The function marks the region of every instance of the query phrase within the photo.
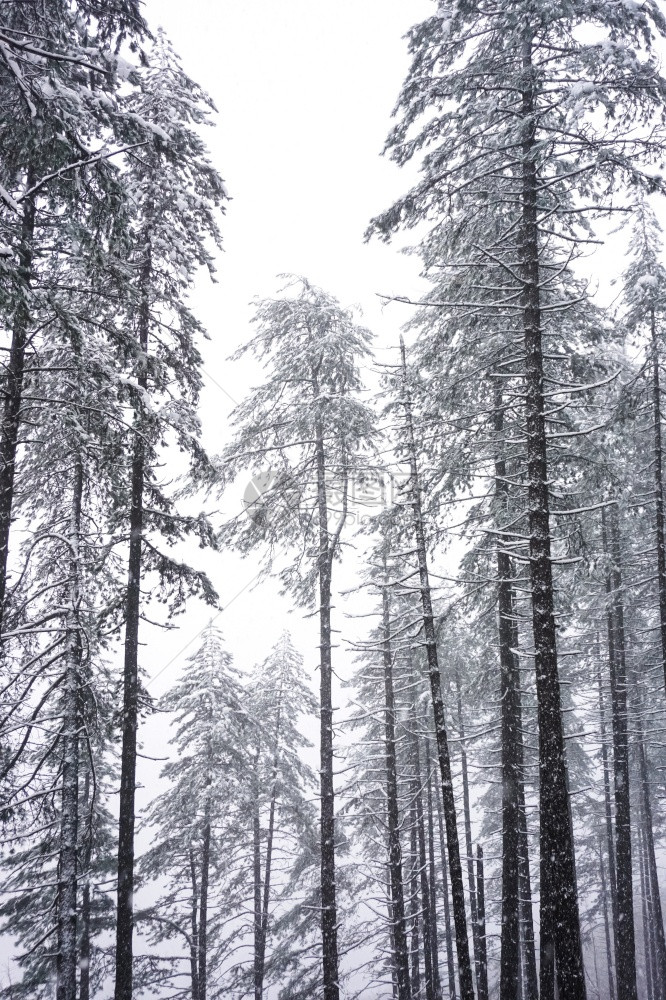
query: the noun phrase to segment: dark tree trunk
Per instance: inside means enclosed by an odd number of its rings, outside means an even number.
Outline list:
[[[393,659],[390,636],[390,601],[387,587],[383,586],[382,591],[383,654],[385,707],[385,757],[387,794],[388,854],[391,903],[391,917],[394,967],[397,1000],[410,1000],[411,993],[409,970],[409,956],[405,915],[402,852],[400,837],[396,745],[396,720],[393,678]],[[383,566],[386,572],[386,559]]]
[[[92,845],[93,827],[91,822],[84,844],[81,866],[84,873],[81,902],[80,921],[79,966],[80,970],[79,983],[79,1000],[90,1000],[91,918],[91,903],[90,870],[92,854]],[[83,805],[83,814],[92,814],[92,807],[90,785],[90,774],[86,773],[84,782]]]
[[[540,295],[540,261],[535,132],[536,124],[535,72],[532,61],[531,26],[527,26],[523,43],[522,119],[523,123],[522,164],[522,219],[519,248],[523,277],[522,302],[525,356],[525,415],[527,448],[529,549],[539,733],[540,789],[540,849],[545,878],[542,882],[541,900],[542,924],[554,945],[559,996],[568,1000],[585,1000],[586,990],[579,917],[573,832],[570,809],[557,654],[551,550],[551,541]],[[548,983],[542,1000],[548,1000]]]
[[[452,895],[461,1000],[474,1000],[472,969],[470,960],[462,867],[452,776],[438,658],[436,635],[428,568],[426,542],[410,393],[409,389],[404,344],[401,339],[402,374],[401,399],[405,415],[410,471],[411,501],[418,558],[424,633],[440,773]]]
[[[80,614],[80,550],[83,485],[83,468],[80,456],[75,456],[69,530],[69,580],[68,609],[66,615],[66,660],[63,705],[61,824],[61,842],[59,858],[58,923],[59,952],[57,966],[57,1000],[76,1000],[77,984],[78,847],[79,765],[79,732],[82,724],[80,691],[81,679],[82,645],[79,620]]]
[[[655,967],[654,989],[655,997],[659,1000],[666,1000],[666,944],[654,840],[653,815],[646,752],[641,717],[636,720],[637,738],[637,748],[640,782],[641,810],[643,821],[643,828],[642,832],[644,841],[649,905],[650,926],[654,941]]]
[[[425,738],[425,762],[426,770],[428,855],[429,871],[430,901],[431,936],[432,952],[433,981],[436,1000],[442,1000],[442,990],[439,966],[439,942],[437,916],[437,904],[434,825],[432,785],[431,778],[431,765],[428,736]]]
[[[611,560],[607,584],[611,607],[609,622],[611,638],[608,650],[612,652],[611,675],[615,795],[615,848],[618,937],[615,941],[616,974],[618,1000],[637,1000],[634,927],[629,760],[627,681],[620,541],[617,507],[611,506],[608,517],[602,510],[602,526],[605,538],[604,542]],[[605,530],[608,519],[610,530]]]
[[[253,861],[254,933],[254,990],[255,1000],[261,1000],[263,990],[259,956],[261,943],[262,921],[262,890],[263,886],[261,872],[261,838],[259,800],[259,765],[260,755],[258,751],[255,757],[253,820]]]
[[[198,952],[198,968],[199,1000],[206,1000],[207,990],[208,957],[207,942],[208,908],[209,875],[210,867],[211,822],[210,817],[210,800],[206,800],[202,835],[202,850],[199,919]]]
[[[279,689],[273,760],[272,765],[272,776],[268,826],[266,840],[266,851],[264,877],[260,892],[260,911],[259,936],[255,946],[255,1000],[260,1000],[263,996],[265,969],[265,961],[269,914],[272,865],[279,766],[279,746],[282,710],[282,687]]]
[[[654,984],[656,973],[656,963],[654,951],[654,942],[652,930],[652,922],[649,901],[649,893],[645,852],[645,843],[643,833],[643,818],[640,814],[637,832],[637,846],[639,861],[639,876],[641,891],[641,910],[644,944],[646,1000],[656,1000],[654,989]]]
[[[198,913],[199,897],[194,853],[191,848],[189,854],[191,887],[190,942],[190,956],[191,988],[192,1000],[200,1000],[198,964],[199,937],[198,926]]]
[[[666,543],[662,457],[661,406],[660,394],[659,347],[654,306],[650,312],[653,380],[652,395],[654,430],[654,462],[656,539],[659,593],[660,627],[664,684],[666,690]]]
[[[521,739],[519,714],[520,682],[518,662],[514,651],[515,619],[511,558],[506,549],[508,540],[500,534],[497,544],[498,600],[498,619],[500,670],[502,802],[502,862],[500,988],[500,1000],[520,1000],[521,984],[517,971],[520,966],[520,879],[519,875],[520,843],[520,812],[519,789],[522,779],[517,742]],[[506,463],[503,457],[497,457],[495,463],[495,495],[497,506],[496,522],[500,531],[507,518],[508,484],[506,478]],[[495,392],[494,428],[499,447],[504,428],[501,388]]]
[[[19,300],[13,316],[12,336],[6,373],[3,386],[4,400],[0,438],[0,639],[4,633],[8,555],[20,421],[20,412],[24,385],[25,359],[30,322],[29,294],[32,282],[34,251],[34,237],[36,210],[34,198],[29,197],[24,204],[18,255]],[[29,190],[35,184],[35,174],[31,166],[27,174],[26,185]]]
[[[597,681],[599,696],[600,728],[604,790],[606,845],[608,860],[611,913],[612,915],[613,941],[618,940],[617,888],[611,796],[607,738],[606,718],[601,670],[601,665],[598,660],[597,671]],[[609,618],[609,661],[614,660],[612,618]],[[612,982],[611,1000],[616,996],[614,976]]]
[[[488,1000],[487,950],[485,907],[485,892],[483,850],[481,846],[477,844],[477,869],[476,873],[477,895],[477,910],[478,932],[477,936],[479,951],[479,991],[478,1000]],[[516,968],[516,976],[518,977],[519,962]]]
[[[121,775],[119,813],[115,989],[115,1000],[133,1000],[133,930],[134,852],[137,730],[138,724],[138,655],[141,590],[144,479],[146,461],[144,440],[137,403],[134,434],[131,479],[130,535],[126,600],[126,619],[124,653]],[[147,390],[147,357],[150,322],[150,305],[149,292],[152,268],[151,254],[148,246],[140,277],[141,300],[139,308],[138,327],[140,359],[137,381],[141,390]]]
[[[480,972],[478,957],[478,921],[471,823],[471,816],[466,741],[462,703],[461,683],[457,664],[455,670],[457,720],[460,745],[460,751],[463,794],[463,809],[468,885],[472,931],[473,954],[477,995],[481,992],[479,976]]]
[[[318,413],[315,422],[319,534],[318,574],[319,582],[320,652],[320,784],[321,806],[321,917],[324,1000],[339,1000],[336,873],[335,862],[335,810],[334,803],[331,620],[331,591],[333,551],[328,526],[328,507],[326,491],[326,463],[323,427]],[[315,378],[315,399],[319,396],[318,384]]]
[[[605,942],[607,965],[607,973],[609,996],[609,1000],[614,1000],[615,996],[615,988],[613,966],[613,959],[611,939],[611,925],[608,918],[609,908],[609,895],[607,887],[605,866],[604,859],[604,847],[603,838],[600,833],[599,839],[600,873],[602,904],[604,920],[604,926]]]
[[[420,941],[419,926],[421,917],[419,895],[419,867],[417,817],[415,800],[413,797],[410,809],[410,908],[411,940],[410,944],[411,958],[411,977],[412,997],[421,999],[420,949]]]
[[[456,987],[453,948],[453,942],[451,922],[447,867],[447,856],[440,796],[436,795],[435,800],[438,824],[442,878],[442,890],[444,905],[445,931],[446,937],[447,963],[449,994],[449,1000],[456,1000]]]
[[[418,857],[421,898],[421,904],[425,982],[425,1000],[435,1000],[435,991],[432,960],[433,950],[432,942],[431,901],[427,864],[422,789],[423,785],[420,762],[419,739],[415,706],[412,705],[412,722],[413,727],[411,745],[413,776],[412,796],[416,806],[416,816],[418,840]]]

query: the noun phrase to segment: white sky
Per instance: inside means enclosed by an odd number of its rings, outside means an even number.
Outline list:
[[[206,387],[202,404],[205,444],[215,453],[225,440],[228,410],[258,373],[225,360],[250,334],[251,298],[275,293],[278,273],[301,273],[337,296],[344,305],[360,305],[365,323],[377,334],[379,353],[396,343],[399,326],[407,318],[404,306],[383,307],[377,294],[410,294],[418,287],[418,263],[377,240],[365,245],[362,235],[371,217],[406,190],[410,177],[380,153],[391,122],[390,115],[409,62],[403,33],[432,9],[428,0],[339,0],[334,4],[313,0],[274,1],[148,0],[144,9],[152,29],[163,26],[181,57],[186,71],[210,93],[219,111],[217,126],[206,134],[213,160],[224,177],[232,199],[222,226],[226,251],[219,260],[219,284],[200,283],[193,306],[213,339],[204,346]],[[197,565],[205,565],[228,611],[216,618],[240,667],[263,659],[286,624],[313,667],[317,659],[315,622],[305,622],[301,610],[292,613],[270,584],[236,595],[256,575],[255,561],[193,551]],[[181,657],[178,651],[196,636],[211,614],[194,603],[180,621],[180,631],[166,636],[144,627],[143,666],[155,680],[151,687],[157,695],[172,684],[184,656],[196,647],[196,640]]]

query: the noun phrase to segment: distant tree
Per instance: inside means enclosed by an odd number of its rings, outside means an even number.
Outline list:
[[[334,802],[331,603],[333,562],[339,556],[352,479],[365,475],[374,422],[370,407],[361,399],[362,383],[359,367],[369,354],[370,335],[334,298],[302,279],[292,279],[286,288],[294,293],[258,303],[255,318],[257,333],[239,354],[252,353],[267,364],[267,380],[235,410],[236,438],[223,455],[220,464],[224,484],[245,471],[260,472],[262,462],[269,464],[271,471],[260,500],[224,529],[221,537],[245,551],[263,545],[270,559],[275,547],[296,549],[297,557],[279,573],[283,585],[300,603],[318,608],[320,628],[321,924],[325,1000],[339,1000],[339,982],[335,852],[336,839]]]

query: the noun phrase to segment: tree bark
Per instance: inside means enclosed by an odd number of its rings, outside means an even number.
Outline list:
[[[610,770],[608,756],[606,718],[600,660],[597,666],[597,681],[599,696],[600,729],[602,752],[602,762],[604,786],[606,845],[608,861],[613,937],[614,942],[618,940],[617,887],[611,799],[610,782]],[[612,621],[609,630],[609,660],[613,661],[614,655],[613,648]],[[616,996],[614,979],[611,1000]]]
[[[433,980],[436,1000],[442,1000],[442,990],[439,966],[439,943],[437,913],[436,873],[435,856],[433,803],[431,776],[431,765],[428,736],[425,740],[425,754],[427,806],[428,859],[429,867],[430,909],[432,954]]]
[[[520,847],[520,815],[519,788],[522,778],[519,767],[518,741],[521,737],[518,703],[520,681],[518,663],[514,650],[515,618],[511,559],[506,547],[508,542],[505,536],[499,535],[497,540],[498,606],[498,628],[500,667],[501,743],[502,793],[502,864],[500,986],[500,1000],[520,1000],[520,978],[516,973],[520,965],[520,882],[519,869]],[[497,507],[496,523],[499,529],[508,517],[508,484],[506,478],[506,460],[499,453],[495,461],[495,496]],[[497,388],[495,394],[494,428],[499,449],[504,427],[501,389]]]
[[[92,854],[92,842],[93,830],[91,821],[83,852],[82,867],[85,874],[83,883],[81,905],[80,928],[79,961],[80,974],[79,979],[79,1000],[90,1000],[91,920],[91,903],[90,870]],[[90,798],[90,774],[86,773],[84,781],[84,789],[83,798],[84,812],[92,812],[92,804]]]
[[[465,731],[462,707],[462,698],[461,685],[458,667],[456,663],[455,672],[457,718],[460,747],[461,770],[463,790],[463,811],[465,838],[468,885],[472,931],[472,939],[474,964],[477,995],[481,994],[482,990],[480,979],[478,932],[478,921],[471,823],[471,815]]]
[[[637,751],[639,767],[641,806],[643,825],[642,835],[644,840],[649,907],[650,926],[654,941],[655,966],[654,987],[655,998],[662,1000],[666,997],[666,944],[654,840],[653,815],[647,761],[641,717],[636,720],[637,738]]]
[[[659,595],[660,629],[664,683],[666,690],[666,538],[664,504],[662,434],[661,423],[660,375],[659,368],[660,356],[655,311],[653,306],[650,311],[650,320],[652,355],[652,396],[654,433],[655,522]]]
[[[81,725],[80,698],[82,647],[80,627],[80,551],[83,484],[83,468],[81,458],[78,452],[75,457],[69,524],[69,590],[66,617],[66,660],[63,705],[64,719],[62,741],[61,844],[59,858],[58,923],[59,953],[57,967],[57,1000],[76,1000],[77,980],[78,848],[79,762],[79,733]]]
[[[424,523],[423,518],[411,399],[408,382],[404,342],[401,337],[402,382],[401,391],[410,467],[411,501],[418,558],[424,633],[440,773],[450,872],[461,1000],[475,1000],[469,949],[463,878],[454,794],[438,657],[435,626],[429,577]]]
[[[410,948],[411,954],[411,977],[412,997],[421,999],[420,950],[420,936],[419,932],[420,914],[419,891],[419,864],[417,818],[415,800],[413,796],[410,808],[410,912],[411,934]]]
[[[334,796],[331,619],[331,591],[333,550],[329,534],[326,486],[326,462],[323,427],[320,413],[316,413],[315,423],[317,486],[317,498],[319,530],[318,576],[319,580],[320,652],[320,778],[321,814],[321,922],[324,1000],[339,1000],[336,872],[335,865],[335,817]],[[314,386],[315,400],[319,398],[318,384],[315,377]]]
[[[415,706],[412,704],[411,720],[413,728],[411,735],[411,748],[413,773],[412,796],[415,803],[418,841],[418,857],[421,898],[421,912],[422,916],[425,993],[425,1000],[435,1000],[435,989],[433,971],[433,957],[431,907],[431,901],[427,865],[422,789],[423,785],[420,762],[419,739]]]
[[[198,962],[199,937],[198,926],[198,911],[199,899],[194,851],[190,847],[189,856],[191,888],[190,942],[190,956],[191,988],[192,1000],[200,1000],[199,985]]]
[[[540,848],[544,874],[541,897],[542,924],[552,936],[555,951],[557,981],[560,996],[569,1000],[585,1000],[586,990],[579,917],[573,832],[570,809],[558,668],[551,549],[551,542],[540,293],[540,261],[536,158],[536,119],[535,72],[532,60],[532,26],[527,25],[524,34],[522,56],[522,219],[518,249],[523,273],[522,305],[525,355],[525,415],[527,448],[529,551],[539,730],[540,796]]]
[[[18,253],[19,300],[14,313],[9,358],[3,389],[4,401],[0,439],[0,642],[5,630],[6,591],[9,542],[14,492],[15,473],[25,369],[25,359],[30,323],[30,309],[28,299],[33,278],[34,238],[36,210],[34,197],[29,197],[24,204]],[[26,181],[26,189],[30,189],[35,183],[35,171],[29,166]]]
[[[485,892],[483,850],[481,846],[477,844],[477,869],[476,873],[477,891],[477,908],[479,959],[479,995],[478,1000],[488,1000],[487,950],[485,907]],[[518,976],[519,963],[516,964],[516,975]]]
[[[611,938],[611,929],[608,917],[609,903],[604,860],[604,850],[603,837],[599,833],[599,843],[600,875],[603,915],[604,917],[604,927],[605,943],[607,963],[607,976],[608,982],[609,1000],[614,1000],[615,996],[615,988],[613,968],[613,960]]]
[[[449,994],[449,1000],[456,1000],[456,988],[452,930],[451,925],[447,865],[447,855],[440,797],[436,795],[435,800],[438,823],[442,879],[442,890],[444,906],[445,927]]]
[[[411,992],[409,970],[409,957],[405,916],[402,855],[400,836],[397,770],[395,698],[393,680],[393,658],[390,635],[390,601],[387,586],[382,587],[383,658],[385,707],[385,758],[387,795],[388,855],[391,901],[391,915],[393,950],[393,961],[395,973],[397,1000],[410,1000]],[[386,557],[383,568],[386,573]]]
[[[202,834],[202,852],[200,890],[198,949],[198,983],[199,995],[198,1000],[206,1000],[207,990],[208,957],[207,948],[208,904],[210,860],[211,828],[210,805],[210,799],[207,797],[204,810],[204,820]]]
[[[624,606],[622,590],[621,551],[617,508],[614,504],[606,518],[605,508],[602,512],[602,528],[605,546],[608,546],[611,563],[607,579],[607,589],[610,599],[609,631],[610,635],[609,650],[613,655],[611,665],[612,716],[614,751],[615,812],[615,859],[616,867],[618,936],[615,941],[617,989],[618,1000],[637,1000],[633,898],[629,755],[628,734],[628,710],[624,620]],[[609,530],[605,528],[608,519]]]
[[[133,923],[136,762],[138,715],[138,656],[141,589],[144,480],[146,460],[145,449],[137,403],[135,418],[131,478],[130,535],[126,599],[126,618],[124,656],[121,769],[117,888],[115,1000],[133,1000]],[[138,321],[139,370],[137,380],[140,390],[147,390],[147,358],[150,321],[150,289],[152,266],[150,247],[148,242],[140,276],[141,297]]]

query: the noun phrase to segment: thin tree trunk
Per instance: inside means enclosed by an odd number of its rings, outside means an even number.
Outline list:
[[[83,485],[83,468],[81,458],[78,452],[75,458],[69,529],[69,590],[66,620],[66,666],[63,698],[64,721],[62,741],[62,794],[61,839],[59,862],[58,921],[59,953],[57,967],[57,1000],[77,1000],[78,830],[79,778],[79,731],[81,726],[80,693],[82,646],[79,620],[80,612],[80,550]]]
[[[525,356],[525,414],[527,449],[529,547],[539,731],[540,783],[540,848],[544,871],[541,897],[542,925],[552,937],[555,948],[557,979],[560,997],[570,1000],[585,1000],[586,991],[580,928],[573,833],[570,809],[558,666],[551,551],[551,540],[540,294],[540,261],[536,158],[536,121],[535,72],[532,60],[532,25],[526,25],[522,55],[522,110],[523,132],[522,155],[522,220],[519,247],[524,282],[522,296]],[[542,1000],[550,1000],[546,991]]]
[[[321,805],[321,919],[324,1000],[339,1000],[336,872],[335,863],[335,808],[334,804],[331,615],[331,593],[333,549],[329,535],[326,487],[326,463],[323,427],[320,414],[316,413],[315,423],[319,541],[318,570],[319,586],[320,646],[320,783]],[[319,395],[318,383],[315,376],[314,389],[316,400]]]
[[[469,949],[463,878],[454,794],[438,657],[436,635],[428,568],[425,530],[422,508],[411,399],[408,382],[404,342],[401,337],[402,382],[401,393],[405,417],[409,458],[414,526],[418,558],[424,634],[434,718],[449,861],[461,1000],[475,1000]]]
[[[485,909],[485,891],[484,872],[483,851],[482,846],[477,844],[477,869],[476,873],[477,891],[477,910],[478,932],[479,958],[479,995],[478,1000],[488,1000],[487,948]],[[516,974],[518,978],[518,966],[517,962]]]
[[[268,825],[266,841],[266,852],[261,904],[260,932],[256,956],[255,994],[259,987],[258,1000],[263,997],[265,969],[265,960],[269,914],[270,896],[272,865],[279,766],[279,746],[282,710],[282,682],[278,694],[278,702],[274,743],[274,753],[272,765],[272,775]]]
[[[383,586],[382,591],[383,659],[385,706],[385,756],[387,795],[388,851],[391,903],[391,918],[393,949],[393,962],[395,974],[397,1000],[410,1000],[409,956],[405,915],[402,856],[400,837],[397,769],[395,700],[393,680],[393,658],[390,635],[390,601],[387,586]],[[383,568],[386,574],[386,557]]]
[[[517,659],[514,651],[515,619],[511,558],[506,550],[507,538],[500,535],[497,542],[498,602],[498,621],[500,668],[502,802],[502,866],[501,917],[500,1000],[520,1000],[520,977],[516,974],[520,964],[520,880],[519,876],[520,842],[520,820],[519,787],[522,777],[519,771],[518,741],[520,737],[518,704],[520,679]],[[499,455],[495,462],[495,496],[498,509],[496,522],[499,528],[507,519],[508,484],[506,478],[506,461]],[[501,387],[495,390],[494,430],[499,444],[504,428]]]
[[[607,582],[611,608],[609,623],[612,640],[610,644],[614,655],[611,664],[612,713],[614,746],[615,813],[615,860],[616,864],[618,937],[615,941],[616,974],[618,1000],[637,1000],[633,898],[628,723],[627,682],[620,540],[617,507],[612,506],[608,515],[609,531],[606,530],[606,511],[602,510],[602,527],[611,560]]]
[[[254,937],[254,988],[255,1000],[261,1000],[263,990],[262,977],[260,966],[260,952],[262,925],[262,893],[261,858],[261,838],[259,804],[259,765],[260,755],[258,750],[255,756],[253,817],[253,855]]]
[[[477,995],[481,992],[479,977],[480,973],[478,954],[479,950],[478,941],[478,922],[471,823],[471,815],[465,729],[462,708],[462,697],[460,677],[457,663],[455,669],[457,718],[460,747],[461,768],[463,791],[463,810],[468,886],[472,932],[473,954]]]
[[[452,929],[451,924],[447,866],[447,856],[440,795],[436,795],[435,800],[438,824],[442,878],[442,889],[444,909],[446,942],[449,1000],[456,1000],[456,989]]]
[[[207,799],[205,804],[202,837],[202,852],[200,890],[198,947],[198,1000],[206,1000],[207,990],[208,957],[207,948],[208,902],[210,859],[211,831],[210,799]]]
[[[522,717],[522,707],[518,661],[516,654],[516,663],[518,671],[515,708],[517,715],[516,744],[518,779],[517,791],[519,814],[518,845],[519,849],[519,875],[521,940],[524,958],[525,972],[523,987],[525,1000],[539,1000],[539,993],[534,928],[527,817],[525,797],[525,774]],[[518,625],[515,609],[516,600],[515,591],[511,592],[513,612],[511,648],[518,649],[519,644]]]
[[[425,763],[427,779],[427,818],[430,906],[433,978],[436,1000],[442,1000],[442,990],[439,966],[439,947],[437,915],[436,871],[435,860],[434,829],[433,801],[431,777],[431,765],[428,738],[426,734],[425,743]]]
[[[637,846],[639,862],[639,878],[641,890],[641,911],[643,934],[646,994],[647,1000],[656,1000],[654,992],[654,982],[656,967],[653,945],[652,924],[649,902],[649,892],[643,828],[644,818],[641,813],[637,827]]]
[[[191,909],[190,922],[191,926],[190,939],[190,960],[192,1000],[200,1000],[198,964],[199,937],[198,926],[198,909],[199,899],[194,852],[191,847],[189,853],[191,889]]]
[[[418,856],[421,898],[421,903],[425,981],[425,1000],[435,1000],[435,992],[432,959],[433,949],[432,945],[431,900],[428,876],[422,790],[423,786],[420,763],[419,736],[416,729],[417,721],[415,706],[412,704],[412,724],[413,728],[411,743],[413,775],[412,795],[416,805],[416,815],[418,839]]]
[[[639,716],[636,721],[637,754],[639,763],[641,810],[643,817],[643,834],[645,849],[647,878],[649,890],[648,898],[650,902],[650,925],[654,940],[654,948],[656,961],[655,978],[655,997],[663,1000],[666,995],[666,944],[655,850],[652,806],[646,752],[641,720]]]
[[[93,830],[91,821],[85,844],[81,866],[84,873],[81,904],[80,921],[79,966],[80,970],[79,983],[79,1000],[90,1000],[91,918],[91,899],[90,872],[92,853],[92,842]],[[83,813],[90,813],[92,809],[90,786],[90,775],[86,772],[84,781],[83,804]]]
[[[144,439],[141,430],[138,409],[135,415],[131,478],[130,536],[126,598],[126,620],[124,654],[121,772],[119,815],[116,940],[115,1000],[133,1000],[133,947],[134,847],[137,730],[138,724],[138,656],[141,589],[144,480],[146,459]],[[151,252],[148,244],[140,276],[140,300],[138,322],[139,370],[137,380],[140,390],[147,390],[147,357],[150,322],[150,286],[152,270]]]
[[[421,916],[419,898],[419,867],[417,819],[415,798],[413,796],[410,808],[410,853],[411,857],[410,878],[410,905],[411,939],[410,945],[411,953],[411,975],[412,997],[421,999],[420,950],[420,944],[419,925]]]
[[[0,436],[0,640],[4,634],[8,553],[14,491],[16,464],[25,368],[25,358],[30,322],[30,309],[28,300],[33,277],[34,239],[36,212],[34,197],[29,197],[24,203],[18,254],[19,301],[14,314],[8,363],[3,387],[4,403]],[[31,189],[35,182],[35,172],[31,165],[27,170],[26,189]]]
[[[655,517],[658,575],[661,643],[664,684],[666,690],[666,540],[664,502],[661,414],[659,358],[659,347],[654,306],[650,311],[653,380],[652,395],[654,430],[654,471],[656,512]]]
[[[600,874],[605,941],[607,964],[607,975],[609,995],[609,1000],[614,1000],[615,994],[615,989],[613,967],[613,960],[611,938],[611,929],[608,917],[609,904],[604,857],[604,846],[601,834],[599,836]]]
[[[606,842],[608,861],[613,937],[614,942],[618,940],[617,887],[611,799],[610,780],[610,772],[607,741],[606,718],[600,660],[597,662],[597,681],[599,697],[600,727],[604,789]],[[609,659],[614,660],[612,627],[609,627]],[[612,1000],[616,994],[613,981]]]

